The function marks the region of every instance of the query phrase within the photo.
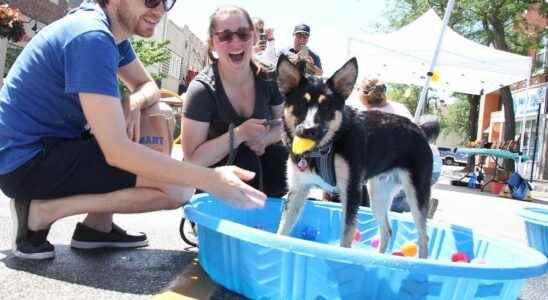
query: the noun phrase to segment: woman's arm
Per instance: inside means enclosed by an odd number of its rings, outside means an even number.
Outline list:
[[[214,139],[207,141],[207,136],[210,124],[207,122],[202,122],[183,117],[181,120],[182,136],[182,142],[183,158],[198,165],[207,166],[213,165],[228,155],[229,147],[229,135],[226,133]]]

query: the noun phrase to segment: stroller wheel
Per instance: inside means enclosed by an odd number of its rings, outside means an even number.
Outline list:
[[[179,229],[180,231],[180,235],[183,241],[187,244],[194,247],[198,247],[198,240],[197,229],[195,223],[194,223],[189,220],[185,218],[182,218]]]

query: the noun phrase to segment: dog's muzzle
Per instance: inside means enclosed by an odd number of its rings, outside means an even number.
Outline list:
[[[301,124],[296,127],[296,129],[295,134],[300,137],[317,141],[319,140],[323,132],[320,127],[316,126],[312,127],[306,127],[305,125]]]

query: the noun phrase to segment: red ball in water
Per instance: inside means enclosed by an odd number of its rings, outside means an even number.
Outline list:
[[[361,234],[359,230],[356,230],[355,233],[354,240],[357,241],[361,241]]]
[[[470,262],[470,258],[465,254],[467,253],[461,252],[457,252],[453,254],[451,258],[452,262],[459,262],[468,263]]]
[[[400,256],[404,257],[405,256],[403,252],[399,251],[396,251],[391,254],[395,256]]]

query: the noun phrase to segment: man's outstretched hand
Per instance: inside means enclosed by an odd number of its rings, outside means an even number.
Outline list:
[[[238,208],[250,209],[263,207],[267,196],[262,192],[248,185],[243,181],[248,181],[254,178],[255,174],[254,172],[248,171],[235,166],[223,166],[214,169],[214,179],[209,182],[206,182],[204,189],[212,194],[216,197],[222,199],[231,205]]]

